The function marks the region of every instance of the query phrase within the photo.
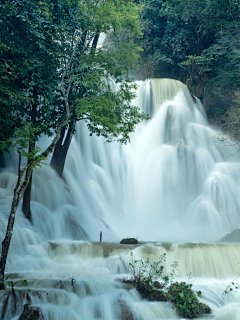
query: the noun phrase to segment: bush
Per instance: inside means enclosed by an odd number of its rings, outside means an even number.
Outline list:
[[[176,308],[178,313],[181,317],[190,318],[190,319],[195,318],[201,315],[204,311],[204,305],[198,301],[198,298],[194,293],[191,288],[192,288],[192,284],[188,284],[184,282],[174,282],[176,283],[172,283],[170,287],[168,292],[171,297],[171,299],[174,304]],[[202,297],[201,291],[198,291],[197,294],[201,299],[201,295]]]
[[[124,265],[126,269],[131,275],[131,279],[127,281],[135,285],[137,287],[145,288],[146,290],[151,289],[158,289],[153,286],[154,281],[158,281],[162,289],[167,287],[173,280],[176,275],[176,271],[179,264],[175,261],[172,265],[172,273],[164,274],[164,268],[163,264],[166,260],[166,253],[160,256],[159,261],[151,263],[150,264],[149,257],[146,261],[142,259],[138,260],[134,258],[133,253],[131,253],[130,261],[126,264],[122,257],[120,258]]]

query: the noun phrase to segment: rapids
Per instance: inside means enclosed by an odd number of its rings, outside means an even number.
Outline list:
[[[125,146],[115,142],[107,145],[101,137],[89,136],[85,123],[79,123],[68,154],[62,181],[49,166],[34,170],[31,208],[32,212],[32,224],[24,218],[20,204],[17,214],[6,270],[11,280],[27,279],[31,291],[27,293],[16,283],[16,294],[14,298],[5,291],[0,292],[0,307],[4,320],[18,319],[25,303],[41,307],[45,320],[121,320],[120,298],[133,312],[135,320],[180,319],[170,302],[149,302],[142,300],[135,289],[128,290],[117,280],[125,275],[126,271],[119,257],[128,261],[132,252],[136,258],[149,259],[153,262],[166,252],[165,270],[170,272],[172,263],[178,260],[179,268],[177,280],[193,281],[193,289],[203,291],[202,302],[210,306],[213,313],[201,319],[228,320],[240,320],[240,290],[226,295],[222,294],[231,280],[237,277],[239,270],[240,244],[217,243],[220,239],[240,226],[240,158],[237,147],[229,147],[216,143],[221,132],[209,126],[201,101],[192,98],[186,86],[178,81],[167,79],[154,79],[140,82],[135,103],[152,118],[139,125],[131,136],[131,143]],[[16,179],[16,155],[12,152],[5,157],[5,164],[0,173],[0,242],[4,236]],[[126,246],[113,244],[125,237],[137,237],[142,243],[138,246]],[[43,148],[50,142],[44,138],[39,142]],[[104,243],[98,243],[101,230]],[[11,307],[12,298],[16,301],[15,308]]]

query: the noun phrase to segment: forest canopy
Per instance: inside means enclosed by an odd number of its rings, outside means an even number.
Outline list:
[[[171,78],[180,80],[187,84],[192,93],[202,100],[209,117],[226,124],[226,131],[232,126],[233,114],[239,113],[240,101],[240,7],[240,0],[139,0],[143,7],[141,18],[143,36],[140,41],[140,45],[143,49],[141,56],[141,75],[143,79],[149,77]],[[239,128],[240,121],[234,125]]]

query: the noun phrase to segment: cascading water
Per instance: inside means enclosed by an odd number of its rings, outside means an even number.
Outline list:
[[[12,296],[4,291],[0,292],[0,307],[3,319],[17,319],[26,302],[40,306],[46,320],[112,320],[121,319],[121,309],[119,299],[124,300],[133,313],[135,320],[179,319],[169,302],[149,302],[142,300],[135,289],[126,290],[118,279],[124,275],[125,270],[119,256],[129,259],[131,251],[135,257],[156,261],[165,252],[167,256],[165,269],[170,272],[173,261],[177,260],[179,264],[179,280],[186,279],[191,272],[194,279],[194,289],[203,291],[202,301],[212,308],[213,314],[202,319],[235,320],[240,319],[239,292],[227,295],[222,294],[228,283],[238,275],[240,244],[216,244],[225,235],[240,226],[240,195],[240,157],[236,154],[237,149],[226,147],[216,148],[214,141],[220,132],[209,127],[200,101],[194,102],[187,88],[178,81],[166,79],[154,79],[139,83],[138,96],[135,103],[152,118],[139,125],[131,137],[131,144],[123,146],[117,143],[106,144],[100,137],[90,137],[84,123],[79,123],[69,151],[62,181],[49,166],[38,169],[34,172],[32,196],[32,224],[25,219],[19,207],[6,269],[12,279],[28,279],[30,292],[19,288],[15,297],[15,309],[11,307]],[[3,239],[9,213],[16,177],[13,167],[16,163],[12,154],[0,176],[0,239]],[[99,241],[99,231],[103,231],[103,241],[116,242],[127,236],[138,237],[143,241],[156,241],[138,246],[124,246],[88,241]],[[48,140],[40,142],[45,145]]]

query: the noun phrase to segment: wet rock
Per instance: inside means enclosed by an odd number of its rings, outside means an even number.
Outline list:
[[[211,308],[208,306],[204,304],[203,305],[203,313],[206,314],[211,314]]]
[[[170,297],[166,292],[159,290],[150,290],[140,289],[139,287],[138,291],[140,294],[142,298],[142,299],[146,299],[150,301],[167,301],[171,298]]]
[[[158,281],[154,281],[153,283],[153,287],[157,288],[158,289],[162,289],[163,287]]]
[[[122,239],[120,243],[121,244],[138,244],[138,240],[134,238],[125,238],[127,239]]]
[[[170,300],[170,298],[169,294],[160,289],[156,289],[155,290],[156,286],[147,287],[142,283],[137,282],[131,279],[122,279],[123,284],[125,289],[125,286],[128,286],[128,290],[130,290],[134,288],[138,291],[142,299],[146,299],[150,301],[166,301]],[[161,284],[157,281],[153,282],[158,286],[162,288]]]
[[[22,313],[19,318],[19,320],[44,320],[44,318],[42,314],[41,309],[36,307],[32,307],[28,305],[25,305]]]
[[[120,306],[121,310],[121,320],[134,320],[134,317],[132,312],[128,306],[127,306],[125,301],[121,299],[118,299],[118,302]]]
[[[123,283],[123,288],[127,290],[131,290],[136,288],[131,284],[127,283]]]

